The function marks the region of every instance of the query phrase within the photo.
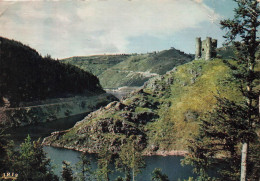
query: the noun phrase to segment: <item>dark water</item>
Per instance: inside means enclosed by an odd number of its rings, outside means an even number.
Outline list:
[[[137,176],[137,181],[146,181],[151,180],[151,174],[154,168],[161,168],[163,172],[169,176],[170,180],[176,180],[179,178],[183,179],[187,179],[189,176],[193,176],[191,167],[186,167],[188,166],[182,167],[180,164],[180,160],[184,157],[176,156],[165,156],[167,157],[159,156],[152,156],[148,157],[145,157],[146,167],[142,172],[142,173]],[[46,136],[50,135],[50,133],[54,131],[67,129],[72,127],[76,122],[82,119],[86,115],[80,115],[64,119],[60,119],[56,121],[43,124],[22,127],[13,129],[8,131],[9,134],[11,134],[11,139],[14,140],[16,145],[19,145],[26,137],[29,134],[34,141],[39,138],[43,138]],[[59,175],[62,169],[61,165],[63,160],[69,161],[73,165],[79,161],[80,152],[65,149],[57,148],[47,146],[43,148],[46,151],[47,155],[52,161],[54,168],[55,173]],[[92,154],[87,155],[92,161],[92,165],[94,169],[97,167],[96,162],[96,157]],[[115,172],[112,176],[112,178],[116,178],[119,174]]]
[[[43,138],[50,135],[51,132],[58,131],[68,129],[74,126],[76,122],[83,119],[88,113],[83,113],[85,114],[75,115],[77,116],[72,116],[68,118],[59,119],[55,121],[37,124],[38,125],[31,125],[17,128],[13,128],[9,130],[7,130],[7,133],[11,135],[11,139],[14,140],[15,144],[19,144],[24,141],[24,139],[27,137],[28,133],[33,140],[37,140],[39,138]]]
[[[191,167],[186,167],[188,166],[182,167],[180,164],[180,160],[184,158],[183,157],[177,156],[164,156],[166,157],[160,156],[146,156],[145,159],[146,166],[143,170],[141,174],[139,174],[136,178],[137,181],[146,181],[151,180],[151,175],[152,171],[156,168],[161,168],[163,172],[163,173],[167,174],[171,181],[172,180],[177,180],[178,178],[185,179],[189,178],[189,176],[194,176],[191,171]],[[59,175],[62,169],[61,166],[63,160],[65,160],[69,161],[73,165],[79,161],[80,152],[58,148],[49,147],[45,147],[44,149],[52,160],[55,165],[56,165],[55,172]],[[95,155],[91,154],[87,155],[92,161],[92,168],[97,168]],[[115,179],[119,174],[120,173],[114,172],[110,178]]]

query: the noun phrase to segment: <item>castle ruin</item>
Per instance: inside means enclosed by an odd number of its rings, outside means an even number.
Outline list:
[[[207,37],[206,40],[201,41],[201,37],[197,37],[196,40],[196,49],[195,58],[196,60],[201,59],[210,60],[211,58],[215,58],[217,53],[216,52],[217,44],[217,40],[215,39],[210,38],[212,37]]]

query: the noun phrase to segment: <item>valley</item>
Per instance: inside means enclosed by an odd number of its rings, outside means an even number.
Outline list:
[[[0,180],[35,181],[198,181],[260,181],[260,176],[260,43],[259,30],[260,0],[254,0],[181,0],[120,1],[116,0],[104,1],[26,1],[16,2],[0,1]]]
[[[142,147],[144,154],[153,155],[170,152],[187,150],[188,140],[197,134],[198,130],[198,117],[213,108],[216,102],[215,95],[218,93],[227,98],[238,102],[243,100],[238,90],[240,88],[235,84],[228,86],[218,83],[226,80],[230,76],[228,67],[225,67],[221,59],[216,59],[211,61],[199,60],[195,61],[176,67],[172,70],[161,76],[157,76],[151,79],[142,87],[132,92],[120,100],[120,102],[113,102],[88,115],[86,118],[79,122],[72,128],[66,131],[56,132],[49,137],[45,138],[44,144],[47,145],[84,151],[91,153],[98,153],[105,141],[110,142],[112,151],[118,152],[120,147],[128,137],[134,136],[140,146]]]

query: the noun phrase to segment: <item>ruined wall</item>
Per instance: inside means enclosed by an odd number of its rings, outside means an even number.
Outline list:
[[[199,37],[197,38],[196,39],[196,47],[195,58],[196,60],[201,59],[210,60],[211,58],[215,58],[216,56],[217,40],[215,39],[210,38],[212,37],[207,37],[206,40],[201,41],[201,38]]]
[[[200,58],[201,58],[202,55],[201,54],[202,44],[201,39],[202,38],[198,37],[196,39],[196,47],[195,58],[196,60]]]

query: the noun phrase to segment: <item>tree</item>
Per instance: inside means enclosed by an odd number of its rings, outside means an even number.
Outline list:
[[[114,180],[117,181],[124,181],[124,179],[120,176],[119,176]]]
[[[9,169],[8,154],[9,150],[13,149],[7,138],[7,136],[4,132],[4,129],[1,128],[0,131],[0,173],[3,173]]]
[[[104,141],[104,144],[102,148],[98,154],[98,168],[96,172],[97,180],[102,180],[109,181],[110,179],[110,173],[113,171],[109,168],[110,162],[111,164],[113,154],[111,150],[110,151],[109,143],[108,141]]]
[[[62,162],[63,166],[61,167],[63,167],[62,174],[62,179],[65,181],[72,181],[73,179],[73,172],[69,162],[65,161]]]
[[[240,169],[239,165],[240,161],[240,153],[238,148],[241,140],[241,136],[248,130],[248,125],[244,123],[247,116],[247,112],[244,105],[239,105],[236,103],[225,98],[221,98],[217,97],[217,103],[214,109],[201,117],[200,119],[201,125],[199,130],[199,134],[196,136],[194,140],[190,140],[189,150],[189,154],[185,157],[185,162],[194,166],[194,172],[199,174],[199,180],[211,180],[207,173],[208,169],[216,169],[219,164],[218,173],[222,176],[221,180],[239,180],[240,173]],[[255,166],[258,159],[257,159],[253,161],[250,163]],[[257,137],[252,134],[251,136]]]
[[[88,158],[86,153],[82,153],[80,157],[80,161],[76,164],[76,168],[79,172],[80,171],[77,175],[77,179],[81,181],[90,180],[91,180],[91,177],[90,176],[92,175],[91,166],[90,160]]]
[[[256,53],[258,48],[259,42],[259,37],[257,37],[257,28],[259,27],[260,23],[258,20],[260,11],[259,4],[259,0],[234,0],[238,6],[235,10],[235,17],[231,20],[229,19],[221,21],[222,28],[228,30],[224,37],[227,39],[227,43],[233,43],[236,49],[237,56],[236,58],[237,64],[229,66],[234,70],[234,75],[241,84],[241,90],[243,94],[247,100],[246,108],[247,112],[247,117],[244,123],[248,125],[247,131],[242,135],[241,166],[241,176],[240,180],[245,181],[247,177],[247,160],[250,140],[250,136],[257,119],[257,116],[254,110],[254,103],[257,98],[258,93],[254,92],[254,82],[256,78],[255,66],[256,64]]]
[[[162,170],[159,168],[155,168],[152,173],[152,181],[169,181],[169,179],[167,175],[162,173]]]
[[[137,174],[141,172],[141,168],[143,168],[145,167],[145,163],[142,156],[141,151],[138,145],[135,140],[135,139],[134,135],[127,140],[126,144],[125,144],[121,146],[121,150],[118,155],[118,157],[116,161],[116,165],[117,169],[124,172],[125,174],[125,179],[126,181],[130,181],[131,175],[131,171],[132,173],[132,180],[134,181]]]
[[[36,141],[31,141],[31,139],[29,135],[28,135],[24,142],[24,143],[21,144],[20,149],[19,151],[14,151],[9,153],[9,159],[8,159],[11,163],[11,167],[15,172],[19,174],[18,180],[24,180],[22,181],[31,180],[58,180],[58,177],[53,173],[50,161],[51,160],[46,157],[46,154],[43,149],[40,139]]]

